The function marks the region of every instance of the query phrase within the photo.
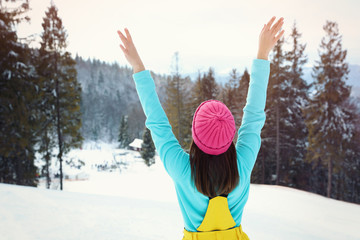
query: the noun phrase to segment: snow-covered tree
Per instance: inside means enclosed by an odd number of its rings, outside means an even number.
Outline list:
[[[279,184],[282,182],[282,168],[283,162],[281,161],[286,153],[287,152],[281,151],[286,143],[285,140],[287,133],[283,130],[287,120],[287,114],[286,110],[289,103],[289,99],[285,90],[287,84],[288,85],[288,67],[286,64],[286,57],[283,49],[283,45],[285,41],[282,37],[276,44],[270,57],[270,73],[268,86],[265,112],[266,114],[266,121],[262,133],[262,142],[258,157],[262,161],[257,161],[254,167],[254,182],[263,182]]]
[[[26,43],[21,42],[18,37],[16,31],[17,24],[30,19],[25,15],[29,8],[28,1],[11,1],[11,7],[7,6],[7,1],[0,1],[0,182],[25,185],[37,186],[37,181],[36,176],[37,170],[34,164],[36,138],[39,129],[36,106],[40,100],[39,95],[39,88],[36,82],[37,78],[33,63],[33,59],[34,51],[28,47]]]
[[[243,116],[243,108],[244,108],[246,104],[246,100],[249,86],[250,78],[250,74],[249,74],[247,69],[245,69],[241,77],[240,77],[238,86],[237,95],[239,96],[238,100],[239,104],[240,116],[238,123],[237,121],[237,125],[239,128],[241,124],[241,120]]]
[[[307,154],[307,161],[317,161],[321,160],[321,163],[326,164],[328,169],[327,174],[327,196],[331,198],[332,192],[334,168],[337,171],[346,154],[347,145],[352,138],[354,127],[351,121],[351,114],[344,104],[349,100],[350,92],[350,87],[346,85],[348,71],[348,65],[345,61],[347,51],[342,49],[342,37],[339,33],[337,22],[327,21],[323,27],[325,34],[321,41],[319,52],[320,59],[313,68],[314,84],[315,90],[310,99],[310,103],[304,112],[306,115],[306,122],[309,132],[308,138],[309,144]]]
[[[291,49],[285,53],[289,70],[287,76],[287,84],[283,86],[285,91],[288,105],[286,107],[285,117],[284,132],[286,132],[284,141],[286,144],[283,149],[286,154],[283,159],[284,169],[283,175],[285,184],[288,186],[300,188],[301,186],[303,189],[307,182],[305,171],[308,166],[304,161],[306,151],[307,135],[308,134],[302,110],[308,103],[308,94],[309,86],[303,78],[303,67],[307,60],[305,53],[306,44],[301,44],[300,41],[301,34],[299,32],[295,22],[294,23],[290,36]]]
[[[142,148],[140,153],[145,162],[147,166],[150,166],[155,163],[154,157],[155,155],[155,146],[152,139],[150,130],[149,129],[145,127],[143,137],[143,142],[141,146]]]
[[[119,134],[118,139],[119,144],[119,148],[127,148],[131,142],[130,135],[129,137],[128,122],[128,117],[127,115],[123,115],[121,119]]]
[[[348,201],[356,203],[360,203],[360,143],[360,98],[355,98],[350,101],[345,103],[346,108],[350,110],[352,123],[354,124],[354,131],[352,137],[347,147],[344,160],[340,164],[340,171],[333,176],[336,178],[336,182],[334,190],[337,199]]]
[[[191,102],[192,110],[195,111],[195,110],[201,103],[201,102],[205,101],[204,91],[203,90],[202,83],[202,79],[201,72],[199,71],[193,87],[192,86],[191,95]]]
[[[223,103],[227,106],[233,115],[236,123],[239,122],[240,116],[239,101],[239,97],[238,86],[240,77],[238,73],[236,68],[233,68],[229,74],[230,77],[228,82],[226,82],[224,87],[222,90],[223,94],[223,99],[221,99]]]
[[[185,148],[189,147],[191,140],[191,128],[189,125],[189,119],[191,114],[188,109],[188,106],[190,99],[188,95],[190,82],[192,81],[187,77],[182,77],[180,73],[179,66],[178,52],[175,52],[174,57],[173,67],[173,71],[172,75],[168,77],[167,81],[166,90],[166,100],[164,105],[164,109],[171,125],[173,131],[181,146]]]
[[[215,80],[215,73],[213,68],[211,67],[210,67],[207,73],[203,75],[202,82],[202,89],[205,100],[213,99],[217,99],[217,98],[219,94],[219,87]]]
[[[80,133],[81,121],[80,103],[81,91],[81,87],[77,80],[77,73],[75,67],[76,62],[72,58],[70,53],[66,51],[66,41],[67,35],[60,18],[56,7],[52,1],[51,5],[45,13],[46,17],[44,17],[42,25],[43,29],[41,36],[42,40],[39,52],[39,63],[37,69],[39,75],[42,79],[43,84],[42,88],[45,93],[43,101],[45,106],[42,108],[46,110],[44,113],[46,122],[50,121],[48,132],[56,136],[56,144],[58,148],[58,152],[57,157],[60,164],[60,189],[63,190],[63,173],[62,169],[63,155],[67,153],[71,148],[81,146],[83,139]],[[45,148],[46,152],[49,150]],[[51,143],[48,147],[52,146]]]

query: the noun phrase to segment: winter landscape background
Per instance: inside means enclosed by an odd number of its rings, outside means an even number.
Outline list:
[[[116,33],[119,24],[133,27],[133,35],[147,68],[151,71],[159,98],[173,128],[174,133],[184,150],[188,151],[191,141],[191,124],[194,111],[203,100],[216,99],[223,101],[233,113],[237,129],[240,127],[250,81],[251,61],[256,54],[258,32],[269,13],[286,18],[286,34],[274,48],[269,57],[271,65],[265,112],[266,122],[261,134],[262,144],[251,178],[250,198],[245,208],[242,224],[251,239],[359,239],[360,211],[360,56],[359,46],[360,36],[353,23],[358,21],[358,1],[286,1],[218,2],[184,1],[171,4],[158,1],[117,1],[105,0],[100,4],[95,1],[76,1],[0,0],[0,239],[12,240],[25,239],[182,239],[183,224],[172,181],[166,173],[156,153],[132,77],[133,71],[121,56]]]

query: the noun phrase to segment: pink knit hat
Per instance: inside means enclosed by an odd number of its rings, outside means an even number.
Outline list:
[[[234,118],[231,112],[223,102],[216,100],[208,100],[201,103],[196,110],[193,118],[192,129],[192,136],[195,144],[204,152],[208,154],[215,155],[219,155],[227,151],[232,142],[235,135],[236,129]]]

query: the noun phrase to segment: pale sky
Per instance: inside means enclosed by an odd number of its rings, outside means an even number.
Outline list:
[[[284,17],[285,39],[289,36],[294,20],[296,20],[299,31],[303,34],[301,39],[302,43],[307,43],[306,53],[309,58],[309,65],[313,64],[318,58],[317,50],[324,32],[322,27],[327,20],[336,21],[339,25],[340,32],[343,36],[343,48],[348,49],[347,61],[351,64],[360,64],[360,12],[360,0],[345,0],[341,1],[329,0],[243,0],[179,0],[175,1],[165,0],[54,0],[68,35],[68,49],[75,57],[76,53],[85,58],[95,58],[108,62],[117,62],[121,65],[128,64],[119,46],[120,42],[116,30],[122,30],[127,27],[132,35],[134,42],[146,68],[158,73],[171,73],[171,64],[174,52],[179,51],[181,73],[201,71],[206,71],[210,66],[215,68],[215,73],[228,73],[233,67],[241,70],[246,67],[250,68],[252,59],[256,57],[258,42],[258,37],[263,25],[273,16]],[[42,32],[42,19],[45,15],[45,11],[50,5],[50,0],[30,0],[30,5],[32,9],[29,13],[31,24],[24,23],[19,26],[18,33],[20,37]]]

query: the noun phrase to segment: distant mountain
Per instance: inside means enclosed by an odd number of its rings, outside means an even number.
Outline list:
[[[347,85],[353,86],[352,87],[351,95],[360,97],[360,65],[355,65],[349,64],[349,69],[348,80],[346,81]],[[309,68],[304,68],[304,79],[305,79],[307,83],[309,83],[313,82],[313,79],[311,75],[312,73],[312,68],[308,67]]]
[[[349,79],[348,81],[349,85],[353,86],[360,87],[360,65],[349,65],[350,72],[349,73]]]

